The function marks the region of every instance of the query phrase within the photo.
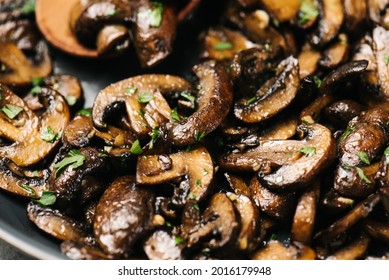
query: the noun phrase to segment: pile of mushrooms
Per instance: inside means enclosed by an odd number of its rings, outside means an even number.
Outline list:
[[[199,36],[200,54],[189,75],[145,74],[131,77],[109,85],[97,94],[92,108],[82,108],[82,88],[76,77],[65,75],[53,75],[46,43],[36,31],[33,18],[20,11],[28,1],[0,2],[0,188],[26,201],[28,218],[42,231],[58,240],[63,254],[72,259],[268,259],[389,259],[389,2],[380,0],[235,0],[223,1],[219,25],[210,27]],[[89,2],[75,11],[71,26],[77,37],[103,54],[114,46],[127,47],[131,36],[143,66],[151,66],[170,53],[178,18],[185,18],[200,1],[189,1],[180,14],[164,2],[100,0]],[[163,5],[160,25],[156,28],[142,14]]]

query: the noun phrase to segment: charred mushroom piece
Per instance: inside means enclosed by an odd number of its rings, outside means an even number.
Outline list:
[[[316,259],[316,254],[314,250],[309,247],[302,244],[303,243],[295,242],[288,246],[286,246],[280,242],[272,240],[273,241],[268,242],[264,247],[260,249],[251,256],[251,259],[256,260],[312,260]]]
[[[115,258],[124,257],[128,257],[132,250],[135,242],[140,238],[146,235],[152,227],[152,222],[154,214],[154,208],[155,194],[150,190],[137,186],[134,178],[130,176],[117,178],[107,189],[101,198],[97,206],[96,211],[94,227],[94,233],[98,243],[105,253],[114,256]]]
[[[321,203],[323,208],[327,211],[332,214],[336,214],[343,213],[348,210],[351,210],[355,203],[355,200],[347,197],[342,196],[337,193],[333,190],[332,190],[327,193],[324,196]]]
[[[95,130],[93,128],[93,122],[91,116],[78,115],[72,120],[70,122],[66,127],[63,134],[62,138],[63,144],[74,147],[83,147],[87,146],[95,134]]]
[[[349,48],[348,38],[346,34],[340,34],[338,37],[338,42],[335,43],[330,46],[324,52],[319,63],[322,67],[330,69],[333,69],[345,63],[348,59],[349,51],[350,46]]]
[[[354,260],[361,259],[366,253],[368,249],[368,247],[370,243],[370,238],[364,234],[360,236],[354,241],[350,244],[331,255],[326,258],[328,260]]]
[[[256,171],[260,170],[264,174],[261,179],[269,189],[282,189],[295,190],[306,186],[327,166],[332,162],[335,157],[336,149],[335,141],[332,136],[331,132],[326,127],[316,124],[299,127],[308,134],[303,141],[289,140],[273,140],[261,141],[258,147],[242,153],[231,153],[223,157],[220,161],[220,166],[225,169],[234,171]],[[279,167],[276,171],[272,169]]]
[[[304,79],[308,76],[313,76],[316,72],[318,68],[318,63],[321,56],[320,52],[319,52],[315,50],[304,50],[302,51],[301,51],[298,58],[300,71],[300,79]]]
[[[79,79],[73,76],[69,75],[53,75],[48,77],[43,80],[43,84],[48,87],[50,87],[59,92],[66,100],[69,106],[72,108],[79,107],[77,106],[81,105],[84,99],[83,93],[83,89],[81,83]]]
[[[66,241],[62,243],[61,242],[60,250],[61,248],[61,252],[69,258],[75,260],[109,260],[113,259],[112,256],[104,254],[99,248],[72,241]]]
[[[183,258],[181,250],[177,244],[174,237],[166,231],[162,230],[157,230],[146,240],[143,246],[145,252],[148,258],[152,260],[179,260]]]
[[[291,21],[294,19],[299,11],[301,5],[301,1],[297,0],[260,0],[257,2],[260,2],[263,6],[273,17],[280,22]]]
[[[69,109],[65,100],[57,93],[49,88],[43,88],[40,95],[46,105],[46,109],[39,117],[25,105],[22,99],[13,93],[5,86],[1,86],[1,97],[0,104],[2,113],[0,115],[0,136],[12,142],[12,145],[7,145],[0,147],[0,156],[9,158],[18,165],[22,167],[31,165],[40,161],[53,151],[59,142],[59,135],[63,132],[69,121],[70,115]]]
[[[43,231],[52,236],[60,240],[67,241],[83,242],[87,242],[88,237],[84,228],[81,223],[71,218],[66,216],[59,211],[48,207],[43,207],[38,204],[31,202],[27,206],[27,214],[29,219],[39,228]]]
[[[13,43],[0,41],[0,63],[1,67],[0,74],[0,82],[13,87],[21,87],[29,85],[34,77],[47,77],[52,71],[52,65],[47,46],[44,41],[40,41],[36,46],[36,61],[30,61],[22,51]]]
[[[178,123],[176,122],[171,122],[166,125],[167,133],[166,138],[166,142],[176,146],[182,146],[194,144],[199,141],[198,135],[206,136],[217,128],[228,114],[233,101],[233,94],[231,84],[227,74],[221,65],[218,64],[214,61],[208,61],[195,66],[193,70],[199,79],[200,85],[200,90],[197,97],[197,111],[186,119]]]
[[[385,242],[385,243],[389,243],[389,224],[384,222],[380,222],[370,219],[364,223],[364,227],[366,230],[372,237]]]
[[[246,123],[258,123],[271,117],[287,107],[293,101],[296,96],[298,88],[300,84],[298,62],[296,58],[290,57],[281,62],[279,66],[277,67],[275,77],[270,79],[256,92],[255,96],[249,99],[247,97],[240,100],[235,104],[234,113],[235,117]]]
[[[234,249],[239,235],[241,225],[240,224],[239,217],[231,200],[224,193],[218,193],[213,195],[209,204],[209,205],[203,213],[201,222],[199,226],[194,228],[189,236],[187,246],[190,248],[202,241],[206,241],[205,247],[212,249],[221,249],[220,253],[222,254]]]
[[[94,124],[98,129],[103,130],[107,125],[106,121],[108,113],[116,108],[120,104],[125,106],[128,119],[130,123],[132,132],[139,137],[144,136],[151,132],[153,128],[164,125],[171,119],[171,110],[166,100],[164,99],[163,94],[168,94],[181,93],[185,91],[192,92],[192,86],[185,80],[176,76],[164,75],[143,75],[127,79],[111,85],[100,91],[94,102],[93,111],[93,120]]]
[[[169,161],[168,165],[164,164],[164,158],[160,155],[147,155],[138,157],[136,176],[137,183],[142,184],[154,185],[168,182],[188,174],[190,189],[190,193],[198,200],[202,200],[209,191],[214,175],[214,168],[211,156],[205,148],[201,146],[190,151],[183,151],[165,156]]]
[[[354,118],[360,115],[365,108],[359,103],[355,101],[351,100],[339,100],[324,109],[323,114],[326,119],[332,123],[338,125],[342,127],[346,127],[349,122]]]
[[[339,0],[323,0],[321,2],[320,13],[320,17],[319,24],[317,29],[311,38],[311,44],[322,47],[328,43],[336,37],[343,23],[344,19],[344,14],[343,1]]]

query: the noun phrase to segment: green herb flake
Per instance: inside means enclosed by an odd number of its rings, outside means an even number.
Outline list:
[[[194,103],[195,99],[196,99],[195,96],[191,95],[188,91],[185,91],[180,94],[180,95],[191,102],[192,103]]]
[[[142,117],[143,119],[145,116],[145,111],[143,109],[139,109],[141,110],[137,111],[138,115]]]
[[[257,101],[259,99],[257,98],[259,97],[255,96],[246,101],[246,105],[249,105]]]
[[[125,88],[125,93],[129,95],[132,95],[136,93],[138,89],[137,87],[129,87]]]
[[[55,170],[56,168],[55,177],[57,177],[60,172],[65,168],[69,166],[73,169],[77,168],[83,165],[86,159],[85,155],[83,154],[78,150],[70,150],[67,156],[59,162],[54,165]]]
[[[168,221],[165,222],[165,223],[167,227],[171,227],[169,228],[173,227],[171,223]]]
[[[149,143],[149,147],[150,151],[152,148],[153,150],[154,144],[156,140],[160,135],[160,133],[158,129],[158,127],[154,127],[156,128],[153,128],[151,136],[151,139]]]
[[[201,186],[202,186],[202,183],[200,179],[197,179],[196,181],[196,185]]]
[[[145,92],[143,93],[141,93],[138,97],[138,99],[137,99],[139,103],[147,103],[151,101],[154,97],[151,93]]]
[[[177,107],[175,107],[171,112],[171,118],[173,121],[180,122],[181,120],[179,116],[177,111]]]
[[[43,84],[43,78],[41,77],[33,77],[31,81],[32,84],[35,88],[35,86],[39,86]]]
[[[313,79],[315,84],[318,89],[321,88],[323,82],[324,81],[317,76],[314,76]]]
[[[139,140],[136,140],[132,145],[132,146],[130,150],[131,154],[138,155],[142,154],[143,152],[142,148],[141,148]]]
[[[43,206],[48,206],[53,205],[56,201],[56,197],[54,193],[55,192],[45,191],[44,191],[39,199],[35,200],[33,200],[34,202],[39,204]]]
[[[163,7],[162,3],[154,1],[150,3],[154,6],[153,9],[148,9],[141,11],[138,15],[139,18],[146,20],[149,22],[149,26],[152,27],[156,28],[160,26],[163,18]]]
[[[32,172],[32,176],[37,177],[39,176],[39,174],[37,170],[35,170]]]
[[[347,127],[347,128],[344,133],[343,133],[339,139],[339,141],[343,141],[344,140],[350,135],[351,131],[355,130],[354,129],[353,127]]]
[[[362,168],[358,167],[355,167],[356,170],[360,178],[368,184],[370,184],[373,182],[369,180],[366,176]]]
[[[192,207],[198,211],[200,211],[199,205],[197,203]]]
[[[270,44],[266,43],[264,46],[264,48],[266,51],[270,51],[271,49],[271,48]]]
[[[1,108],[0,111],[2,112],[10,119],[14,119],[17,115],[23,111],[23,108],[20,107],[15,105],[8,104]]]
[[[193,200],[197,200],[196,196],[192,193],[189,193],[188,198],[189,199]]]
[[[92,116],[92,110],[90,109],[82,109],[78,111],[77,114],[77,115],[84,116]]]
[[[308,157],[313,156],[316,154],[316,148],[314,147],[304,147],[300,149],[299,148],[298,152],[302,153],[306,156]]]
[[[276,19],[273,19],[273,25],[278,28],[280,26],[280,22]]]
[[[113,9],[111,10],[105,15],[110,17],[116,15],[118,12],[116,9]]]
[[[347,164],[343,163],[342,165],[341,163],[341,167],[345,170],[349,170],[352,168]]]
[[[178,236],[176,236],[175,239],[175,243],[178,245],[184,242],[184,239],[182,237]]]
[[[371,164],[367,154],[366,152],[361,151],[357,153],[357,155],[361,161],[367,165],[370,165]]]
[[[209,172],[208,170],[204,168],[203,173],[205,177],[207,174],[208,176]]]
[[[216,43],[213,47],[213,49],[218,51],[229,50],[233,49],[234,45],[229,42],[219,41],[221,42]]]
[[[383,60],[384,58],[384,62],[387,67],[389,64],[389,53],[387,53],[386,55],[385,53]]]
[[[29,186],[25,184],[19,184],[18,186],[25,190],[28,194],[32,196],[36,196],[36,193],[34,189]]]
[[[299,16],[298,21],[300,25],[302,25],[315,18],[319,15],[319,12],[316,6],[312,3],[308,1],[304,1],[301,6],[299,12]]]
[[[195,133],[194,137],[195,135],[195,140],[197,143],[201,141],[205,136],[205,132],[199,132],[196,130],[195,129]]]
[[[29,15],[35,13],[35,0],[26,0],[23,6],[22,10],[24,15]]]
[[[72,96],[65,96],[65,98],[69,106],[71,106],[75,105],[77,101],[76,97]]]
[[[274,233],[273,233],[270,238],[270,240],[278,240],[278,234]]]
[[[41,135],[41,139],[47,142],[54,143],[57,139],[57,133],[54,132],[50,126],[47,126],[43,131]]]

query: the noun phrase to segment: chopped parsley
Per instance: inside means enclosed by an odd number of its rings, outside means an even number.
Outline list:
[[[138,155],[142,154],[143,152],[142,148],[141,148],[139,140],[136,140],[132,145],[132,146],[130,150],[131,154]]]
[[[298,20],[299,24],[303,25],[311,20],[315,19],[319,14],[319,12],[317,8],[312,2],[304,0],[302,3],[301,7],[300,7]]]
[[[118,12],[116,9],[113,9],[109,11],[106,15],[106,16],[110,16],[108,17],[116,15]]]
[[[76,97],[72,96],[65,96],[65,98],[69,106],[71,106],[75,105],[77,101]]]
[[[175,239],[175,243],[178,245],[184,242],[184,239],[182,237],[178,236],[176,236]]]
[[[384,55],[384,62],[387,67],[389,64],[389,53],[388,53]]]
[[[35,11],[35,0],[26,0],[23,6],[22,11],[23,9],[23,14],[25,15],[29,15],[34,13]]]
[[[370,165],[370,161],[366,152],[361,151],[357,153],[357,155],[361,161],[367,165]]]
[[[304,147],[300,149],[299,148],[298,152],[302,153],[308,157],[312,156],[316,154],[316,148],[314,147]]]
[[[41,85],[43,84],[43,78],[41,77],[33,77],[31,81],[33,88],[32,86],[31,92],[34,96],[40,93],[41,89]]]
[[[318,89],[321,88],[323,82],[324,81],[317,76],[314,76],[313,79],[315,84]]]
[[[259,99],[257,98],[259,97],[255,96],[246,101],[246,105],[249,105],[257,101]]]
[[[196,99],[195,96],[191,95],[188,91],[185,91],[180,94],[180,95],[188,100],[192,103],[194,103],[195,99]]]
[[[139,103],[147,103],[151,101],[154,97],[151,93],[145,92],[139,95],[138,99],[137,99]]]
[[[205,177],[207,174],[208,176],[209,172],[208,170],[204,168],[203,172]]]
[[[150,150],[153,149],[154,144],[156,140],[160,135],[160,133],[158,129],[158,127],[154,127],[156,128],[153,128],[151,136],[151,139],[149,143],[149,148]]]
[[[128,87],[126,88],[125,89],[125,93],[129,95],[132,95],[136,93],[138,89],[136,88],[138,87]]]
[[[83,154],[78,150],[70,150],[67,156],[59,162],[54,165],[55,170],[56,169],[55,176],[56,178],[62,169],[63,169],[69,166],[73,169],[77,168],[83,165],[86,159],[85,155]]]
[[[344,133],[343,133],[339,139],[339,141],[341,141],[345,140],[354,129],[353,127],[347,127],[347,128]]]
[[[92,110],[90,109],[82,109],[76,113],[78,114],[76,115],[87,116],[91,116],[92,114]]]
[[[56,201],[56,197],[54,193],[55,192],[48,191],[44,191],[39,199],[33,200],[34,202],[39,204],[43,206],[48,206],[53,205]]]
[[[205,136],[205,132],[199,132],[196,130],[195,129],[195,133],[194,137],[195,135],[195,140],[197,143],[201,141]]]
[[[358,167],[355,167],[356,170],[360,178],[368,184],[370,184],[373,182],[367,178],[362,168]]]
[[[36,193],[34,189],[29,186],[25,184],[19,184],[18,186],[25,190],[28,194],[32,196],[36,196]]]
[[[58,134],[54,132],[50,126],[47,126],[44,130],[41,135],[41,139],[47,142],[54,143],[57,139]]]
[[[20,107],[15,105],[7,104],[2,108],[0,110],[10,119],[14,119],[17,115],[23,111],[23,108]]]
[[[197,210],[198,211],[200,211],[199,205],[197,203],[195,204],[194,204],[193,208]]]
[[[155,1],[150,3],[154,6],[153,9],[148,9],[141,11],[137,16],[149,22],[149,26],[152,27],[156,28],[160,26],[163,18],[163,4]]]
[[[216,43],[213,47],[214,50],[220,51],[227,50],[231,50],[233,48],[233,44],[232,44],[229,42],[219,41],[221,42]]]
[[[175,107],[171,112],[171,118],[173,121],[180,122],[181,120],[177,112],[177,107]]]
[[[196,196],[192,193],[189,193],[188,198],[189,199],[193,200],[197,200]]]

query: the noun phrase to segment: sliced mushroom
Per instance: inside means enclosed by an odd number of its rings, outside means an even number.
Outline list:
[[[346,34],[340,34],[338,37],[338,42],[336,42],[327,48],[324,52],[319,63],[321,66],[329,69],[333,69],[345,63],[348,59],[349,51],[350,46],[349,48],[348,38]]]
[[[308,76],[313,76],[316,72],[318,68],[318,63],[321,56],[320,52],[319,52],[315,50],[304,50],[302,51],[301,51],[298,58],[300,71],[300,79],[303,79]]]
[[[342,138],[339,144],[339,156],[341,163],[350,166],[356,166],[361,165],[362,162],[358,153],[365,152],[368,159],[372,160],[380,154],[389,140],[389,132],[387,123],[389,119],[389,111],[377,108],[378,109],[372,109],[361,115],[357,121],[356,125],[350,125],[348,132]]]
[[[7,157],[20,166],[28,166],[37,163],[53,151],[59,142],[59,135],[63,132],[69,121],[70,115],[69,109],[65,100],[56,92],[48,88],[41,89],[41,96],[46,105],[46,110],[39,117],[27,107],[23,100],[13,93],[5,86],[1,86],[1,96],[0,105],[2,109],[0,116],[0,136],[12,141],[12,145],[7,145],[0,147],[0,157]]]
[[[368,9],[369,11],[369,15],[371,20],[376,23],[380,23],[381,19],[381,14],[383,10],[384,10],[388,3],[388,1],[386,0],[367,0]]]
[[[211,156],[205,148],[200,146],[190,151],[183,151],[165,156],[169,159],[170,164],[167,167],[164,163],[164,158],[160,155],[149,155],[138,157],[136,176],[136,179],[139,184],[143,184],[154,185],[168,182],[188,174],[190,189],[190,193],[198,200],[202,200],[208,192],[214,176],[214,168]]]
[[[386,222],[380,222],[370,219],[364,223],[364,227],[366,230],[372,237],[385,242],[389,244],[389,224]]]
[[[77,147],[83,147],[87,146],[93,137],[95,133],[93,127],[93,123],[92,118],[88,116],[79,115],[72,119],[65,129],[62,138],[63,143],[70,146]]]
[[[326,258],[328,260],[354,260],[361,259],[366,253],[368,249],[368,247],[370,243],[370,238],[363,234],[360,236],[354,241],[350,244],[334,253]]]
[[[290,57],[281,62],[279,66],[277,67],[275,76],[267,81],[256,93],[254,97],[250,98],[244,98],[235,103],[234,112],[235,117],[247,123],[258,123],[271,117],[287,107],[293,101],[296,96],[298,88],[300,84],[298,62],[296,58]]]
[[[381,95],[387,99],[389,96],[389,65],[388,61],[389,47],[389,31],[381,27],[376,27],[373,31],[373,47],[375,54],[377,66],[377,70],[378,82],[380,86],[381,91]]]
[[[0,35],[1,41],[4,41],[13,43],[21,50],[26,53],[33,53],[39,40],[40,40],[39,35],[32,21],[24,19],[19,19],[17,20],[10,20],[0,24]]]
[[[185,80],[176,76],[164,75],[143,75],[130,78],[111,85],[99,92],[94,102],[93,111],[93,120],[94,124],[98,129],[103,130],[108,125],[106,123],[109,111],[116,108],[120,104],[125,105],[127,116],[131,126],[132,132],[139,137],[147,135],[154,128],[162,125],[168,122],[171,118],[171,110],[167,102],[162,95],[169,94],[180,93],[186,91],[192,91],[192,86]],[[145,112],[143,114],[138,112]]]
[[[323,198],[321,203],[323,208],[327,211],[332,214],[336,214],[343,213],[348,210],[351,210],[355,203],[355,199],[353,199],[346,197],[340,195],[333,190],[330,190],[329,192],[325,194]]]
[[[368,14],[368,7],[366,1],[345,0],[343,1],[344,7],[345,17],[345,27],[348,32],[352,32],[353,34],[357,34],[364,26],[367,22]]]
[[[351,211],[341,218],[332,224],[327,228],[318,232],[314,238],[317,241],[321,242],[326,245],[329,245],[337,239],[340,235],[344,234],[353,226],[359,221],[364,218],[365,218],[374,210],[375,206],[379,203],[380,199],[379,194],[373,194],[368,197],[356,205]]]
[[[221,249],[222,254],[234,249],[238,237],[240,232],[240,224],[239,217],[231,200],[224,193],[218,193],[213,195],[209,204],[209,205],[203,213],[201,222],[199,226],[194,228],[189,236],[187,246],[190,248],[202,241],[206,242],[205,247],[212,249]]]
[[[346,99],[348,100],[340,100],[335,102],[324,109],[323,114],[326,119],[332,123],[338,125],[342,127],[346,127],[349,122],[354,118],[360,115],[365,108],[359,103],[355,101]]]
[[[301,5],[301,1],[297,0],[260,0],[261,3],[264,7],[273,17],[280,22],[291,21],[295,18],[299,10]]]
[[[29,219],[39,228],[43,231],[52,236],[60,240],[67,241],[86,242],[88,237],[85,230],[83,225],[79,222],[73,219],[62,214],[59,210],[55,210],[49,207],[44,207],[34,203],[30,202],[27,206],[27,214]]]
[[[319,24],[317,29],[314,33],[311,38],[311,44],[322,47],[328,43],[336,37],[343,23],[344,19],[344,14],[343,1],[339,0],[321,0],[320,17]]]
[[[225,176],[230,187],[236,195],[244,195],[248,197],[251,197],[252,191],[246,183],[242,178],[236,175],[229,173],[225,173],[224,176]]]
[[[273,240],[268,242],[264,247],[260,249],[251,256],[251,259],[256,260],[312,260],[316,259],[316,254],[310,247],[306,246],[299,242],[295,242],[287,246],[278,241]]]
[[[162,230],[157,230],[144,242],[143,248],[147,256],[151,260],[179,260],[183,258],[181,250],[177,244],[174,237],[166,231]]]
[[[380,191],[381,200],[385,209],[385,210],[388,215],[389,211],[389,187],[383,187],[385,188],[381,188]]]
[[[335,157],[336,149],[335,142],[329,130],[321,125],[314,124],[300,127],[300,128],[307,132],[307,136],[303,141],[289,140],[275,140],[261,141],[258,147],[242,153],[232,153],[221,158],[220,165],[223,169],[239,171],[256,171],[260,170],[265,175],[261,179],[268,188],[275,189],[285,189],[294,190],[308,185]],[[303,151],[308,149],[313,152],[304,154]],[[275,171],[271,169],[275,167],[281,167]],[[265,169],[270,167],[270,171]]]
[[[128,257],[133,249],[133,245],[152,228],[152,222],[154,214],[154,208],[155,194],[150,190],[137,186],[134,178],[130,176],[124,176],[116,179],[107,189],[101,198],[97,206],[94,225],[94,233],[98,243],[105,253],[117,257]]]
[[[171,122],[167,124],[166,141],[176,146],[181,146],[190,145],[198,142],[198,135],[207,135],[218,127],[227,115],[233,102],[233,94],[231,84],[227,74],[221,65],[218,64],[214,61],[208,61],[195,66],[193,70],[199,79],[200,85],[200,90],[197,97],[197,111],[186,119],[180,122]]]
[[[13,87],[20,87],[29,85],[34,77],[47,77],[52,71],[52,66],[51,61],[46,43],[44,41],[40,41],[36,46],[36,55],[37,61],[30,61],[20,49],[12,42],[4,42],[0,41],[0,63],[1,67],[0,76],[0,82]]]
[[[299,198],[293,220],[291,231],[291,240],[300,242],[306,245],[310,245],[314,228],[316,224],[316,215],[320,193],[320,188],[321,186],[320,181],[314,183],[312,187],[304,192]]]
[[[61,242],[60,250],[61,248],[61,252],[69,258],[75,260],[109,260],[113,259],[112,256],[106,254],[102,252],[99,248],[72,241],[66,241],[62,243]]]
[[[78,107],[84,101],[83,90],[80,80],[73,76],[60,74],[62,75],[53,75],[48,77],[43,80],[44,85],[52,88],[60,93],[66,100],[69,106],[72,108]]]

